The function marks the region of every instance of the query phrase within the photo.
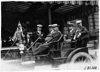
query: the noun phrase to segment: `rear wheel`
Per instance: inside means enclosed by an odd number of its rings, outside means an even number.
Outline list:
[[[81,63],[85,62],[83,63],[88,63],[92,61],[92,57],[88,54],[84,52],[78,52],[80,53],[76,53],[71,59],[71,63],[78,63],[83,62]]]

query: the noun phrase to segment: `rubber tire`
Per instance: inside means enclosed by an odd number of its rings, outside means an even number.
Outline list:
[[[88,54],[84,52],[81,52],[77,53],[72,57],[70,62],[72,63],[76,63],[75,62],[78,57],[84,56],[88,58],[89,58],[90,61],[88,62],[91,62],[93,60],[91,56]]]

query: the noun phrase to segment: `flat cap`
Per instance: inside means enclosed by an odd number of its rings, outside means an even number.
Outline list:
[[[67,24],[72,25],[73,23],[69,21],[68,20]]]
[[[83,21],[81,20],[77,20],[76,23],[81,23]]]
[[[37,27],[42,27],[42,25],[40,24],[38,24]]]
[[[48,24],[48,27],[52,27],[51,23],[49,26]]]
[[[60,25],[56,24],[53,24],[52,27],[58,27]]]

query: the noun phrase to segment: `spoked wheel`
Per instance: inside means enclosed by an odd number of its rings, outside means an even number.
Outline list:
[[[72,63],[90,63],[92,61],[92,57],[88,54],[84,52],[81,52],[77,53],[72,57],[71,62]]]

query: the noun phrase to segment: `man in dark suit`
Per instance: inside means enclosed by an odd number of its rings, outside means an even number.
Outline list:
[[[52,24],[53,32],[47,35],[47,37],[45,39],[45,43],[40,45],[39,47],[34,50],[33,51],[34,56],[35,55],[40,53],[44,51],[45,50],[49,50],[49,49],[52,45],[53,42],[58,41],[62,34],[59,30],[58,27],[58,25],[57,24],[53,24],[53,26]]]
[[[88,40],[88,35],[89,37],[88,31],[86,27],[82,26],[82,20],[78,20],[77,22],[76,20],[77,27],[78,25],[78,31],[77,38],[79,39],[77,45],[80,45],[79,47],[86,47]],[[80,43],[81,43],[82,44],[80,44]]]
[[[39,24],[37,26],[37,31],[33,32],[32,37],[31,37],[34,43],[37,39],[38,38],[39,38],[37,42],[43,42],[43,38],[44,34],[42,31],[42,26],[43,25]]]
[[[75,33],[76,29],[75,28],[75,24],[73,22],[69,21],[67,22],[68,26],[68,32],[65,38],[64,39],[65,41],[70,42],[73,40],[73,36]]]
[[[75,36],[74,34],[75,39],[76,39],[83,35],[84,34],[86,34],[88,32],[86,28],[87,27],[82,26],[82,20],[76,20],[75,25],[74,23],[75,27],[74,26],[75,30]]]
[[[31,32],[27,32],[26,37],[26,46],[29,47],[31,46],[29,45],[31,45],[33,41],[32,42],[31,35],[30,36]]]

